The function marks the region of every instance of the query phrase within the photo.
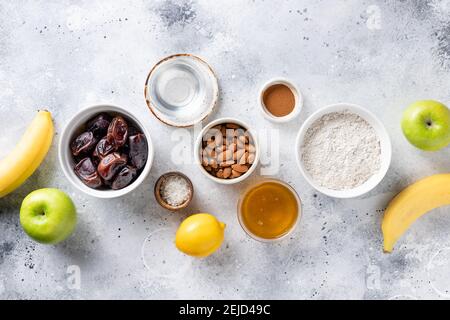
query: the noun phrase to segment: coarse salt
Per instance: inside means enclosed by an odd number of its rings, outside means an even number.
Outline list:
[[[163,201],[169,205],[174,207],[179,206],[186,202],[189,198],[190,194],[190,190],[189,183],[183,177],[177,176],[169,176],[161,183],[160,190],[160,194]]]

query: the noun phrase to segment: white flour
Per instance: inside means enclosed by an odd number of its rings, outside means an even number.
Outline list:
[[[337,112],[327,114],[315,121],[307,131],[300,151],[302,156],[302,160],[306,169],[316,183],[324,187],[335,190],[352,189],[363,184],[380,169],[381,161],[381,151],[379,138],[373,127],[366,121],[359,116],[349,111]]]

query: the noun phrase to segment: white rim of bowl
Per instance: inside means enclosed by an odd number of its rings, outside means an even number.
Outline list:
[[[66,177],[74,187],[86,194],[98,198],[107,199],[121,197],[135,190],[145,179],[148,175],[153,164],[154,154],[154,149],[151,137],[149,131],[133,113],[123,107],[106,103],[104,104],[98,104],[85,107],[78,111],[65,125],[58,143],[58,153],[59,163]],[[85,122],[80,122],[78,119],[82,116],[84,118],[83,114],[89,114],[84,121],[88,120],[97,114],[102,112],[106,112],[120,113],[129,118],[138,125],[140,130],[145,134],[148,145],[148,156],[147,161],[138,178],[131,184],[123,189],[115,190],[99,190],[88,187],[78,178],[73,171],[73,168],[69,168],[66,163],[70,161],[70,159],[66,159],[68,153],[71,158],[72,154],[66,150],[70,147],[70,139],[72,134]]]
[[[285,123],[290,121],[297,117],[300,113],[303,108],[304,101],[303,96],[301,92],[295,84],[290,80],[286,78],[278,77],[279,78],[274,78],[265,83],[261,88],[259,92],[258,101],[259,106],[262,113],[265,118],[270,121],[276,123]],[[278,84],[282,84],[288,86],[294,95],[295,101],[294,109],[288,115],[281,117],[277,117],[271,114],[267,109],[265,105],[263,100],[263,96],[266,90],[271,86],[275,85]]]
[[[217,77],[214,71],[210,65],[206,61],[196,55],[185,53],[177,54],[170,55],[162,59],[155,64],[150,70],[146,79],[144,87],[144,98],[148,107],[153,115],[161,122],[167,125],[180,128],[190,127],[206,119],[212,113],[216,106],[218,102],[219,94],[219,86]],[[209,70],[212,79],[214,80],[213,85],[214,90],[212,103],[210,105],[206,110],[205,108],[205,114],[195,119],[190,122],[184,123],[178,123],[174,121],[168,119],[154,106],[155,102],[151,100],[148,96],[148,85],[150,78],[155,70],[163,63],[169,60],[177,58],[178,57],[186,57],[195,59],[201,63],[205,65],[206,69]]]
[[[349,103],[338,103],[323,107],[311,114],[305,121],[298,132],[295,144],[295,154],[297,165],[302,175],[309,184],[316,190],[321,193],[331,197],[345,199],[358,197],[367,193],[374,189],[384,178],[390,166],[392,155],[392,147],[390,138],[384,126],[378,118],[372,113],[366,109],[358,105]],[[321,116],[330,113],[339,111],[331,109],[348,110],[355,113],[367,121],[376,131],[379,136],[381,151],[381,169],[361,185],[353,189],[335,190],[320,186],[311,178],[309,174],[303,166],[301,158],[301,151],[302,139],[311,125]]]
[[[206,125],[201,131],[198,136],[195,142],[194,151],[195,162],[199,166],[201,173],[217,183],[222,184],[229,185],[238,183],[244,180],[252,174],[255,170],[258,165],[260,156],[260,151],[258,142],[257,138],[255,134],[246,123],[238,119],[229,117],[223,117],[215,120]],[[255,159],[252,165],[246,173],[237,178],[231,179],[221,179],[213,176],[205,170],[201,163],[200,154],[200,149],[202,145],[202,139],[205,133],[211,128],[215,126],[224,123],[234,123],[239,125],[251,134],[254,142],[256,151],[255,154]]]

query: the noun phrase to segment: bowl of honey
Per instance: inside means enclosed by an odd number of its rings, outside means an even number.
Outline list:
[[[300,198],[294,189],[288,184],[282,181],[274,179],[266,179],[251,186],[242,194],[238,202],[238,219],[241,226],[246,233],[251,237],[256,240],[264,242],[271,242],[283,239],[292,233],[301,217],[302,211]]]

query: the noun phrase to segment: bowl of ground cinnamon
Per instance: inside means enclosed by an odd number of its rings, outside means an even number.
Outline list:
[[[273,79],[265,84],[262,88],[259,95],[259,100],[262,112],[266,119],[279,123],[287,122],[295,118],[300,112],[303,105],[303,98],[301,93],[291,81],[283,78],[276,78],[278,79]]]

